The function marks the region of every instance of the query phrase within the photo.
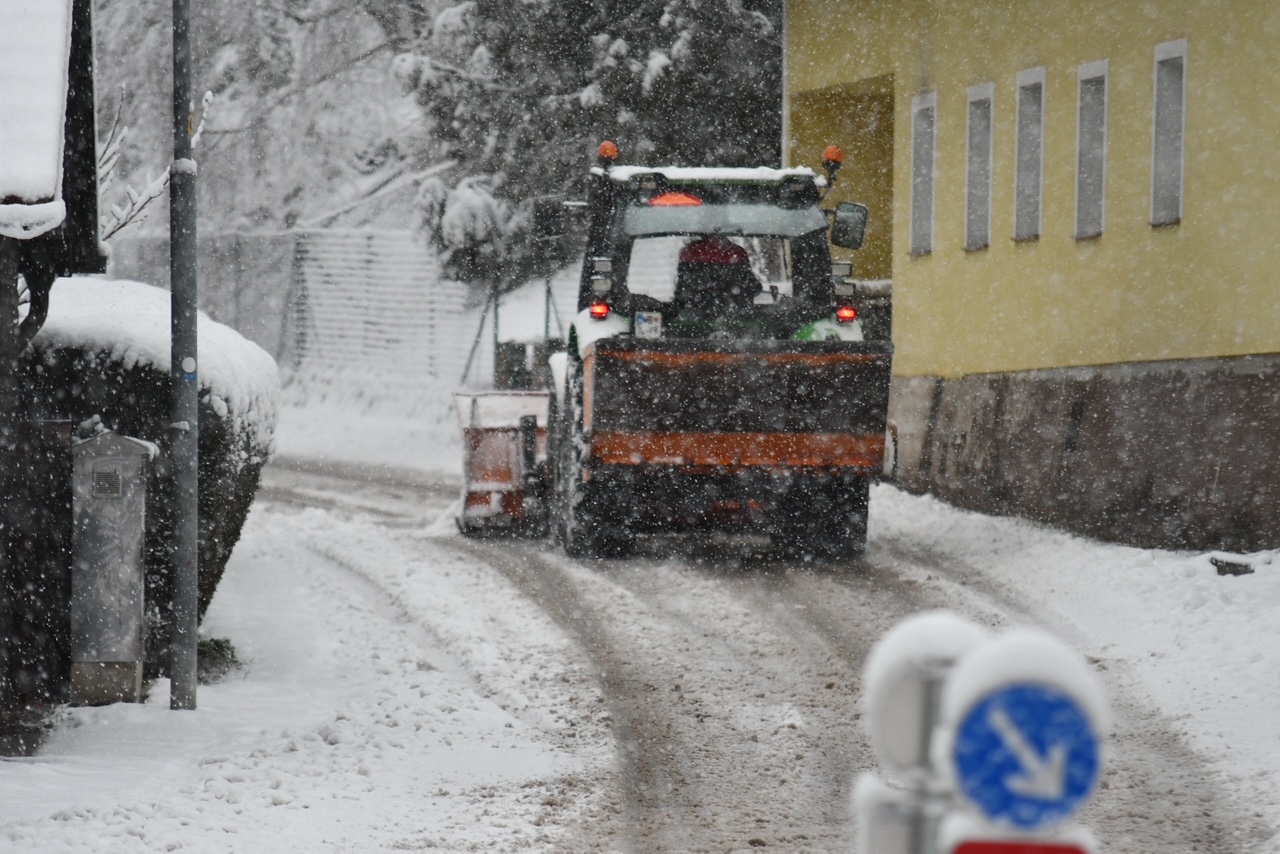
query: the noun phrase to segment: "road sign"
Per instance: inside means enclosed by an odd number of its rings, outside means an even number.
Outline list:
[[[1085,849],[1073,845],[1058,843],[1050,843],[1035,841],[1018,841],[1002,840],[1000,841],[967,841],[952,850],[952,854],[1088,854]]]
[[[874,648],[862,675],[873,746],[884,768],[903,778],[904,788],[891,787],[870,773],[859,779],[854,799],[859,828],[857,851],[870,854],[1095,854],[1096,844],[1085,829],[1069,827],[1042,832],[1076,812],[1093,791],[1102,769],[1102,735],[1109,730],[1109,712],[1100,681],[1084,657],[1061,641],[1035,628],[1015,628],[993,639],[973,623],[944,611],[914,615],[893,628]]]
[[[950,612],[929,611],[914,615],[895,626],[876,644],[867,660],[863,680],[871,742],[878,758],[887,771],[899,777],[929,772],[930,748],[941,686],[947,672],[957,659],[987,639],[987,633],[979,626]]]
[[[952,746],[952,757],[961,792],[990,818],[1029,831],[1058,822],[1075,812],[1091,794],[1101,769],[1101,745],[1087,713],[1073,697],[1053,686],[1033,683],[1020,683],[1001,686],[976,703],[960,721]]]

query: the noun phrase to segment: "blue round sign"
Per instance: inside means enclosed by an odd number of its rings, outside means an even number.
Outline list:
[[[969,711],[957,729],[952,756],[962,792],[990,818],[1024,830],[1034,830],[1064,820],[1081,807],[1096,785],[1101,766],[1100,743],[1089,718],[1070,696],[1050,686],[1038,684],[1012,684],[988,694]]]

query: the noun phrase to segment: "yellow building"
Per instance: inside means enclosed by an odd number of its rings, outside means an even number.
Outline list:
[[[1153,0],[1139,4],[1107,0],[787,0],[784,157],[793,165],[817,165],[823,146],[837,141],[847,152],[837,193],[866,202],[873,212],[867,248],[856,260],[858,276],[894,280],[895,413],[902,435],[903,480],[981,509],[1020,512],[1103,536],[1154,544],[1240,548],[1280,544],[1280,243],[1274,237],[1280,204],[1280,64],[1268,60],[1280,40],[1280,3],[1267,1]]]

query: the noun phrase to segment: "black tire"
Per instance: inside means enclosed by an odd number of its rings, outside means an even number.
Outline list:
[[[810,476],[796,479],[776,503],[773,537],[775,543],[792,555],[807,560],[838,561],[857,558],[865,552],[869,498],[869,479],[853,477]]]
[[[555,495],[556,537],[570,556],[577,558],[613,557],[628,554],[634,549],[634,537],[629,527],[630,504],[628,491],[619,483],[606,478],[586,479],[584,462],[587,446],[583,430],[582,366],[574,360],[570,365],[565,392],[565,407],[561,412],[556,435]]]

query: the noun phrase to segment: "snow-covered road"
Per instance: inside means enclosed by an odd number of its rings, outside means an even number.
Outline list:
[[[1116,712],[1109,772],[1085,818],[1111,852],[1275,852],[1277,739],[1265,704],[1278,679],[1252,657],[1278,630],[1263,625],[1280,592],[1265,557],[1254,575],[1221,578],[1204,558],[1097,545],[1012,520],[988,519],[883,487],[875,491],[869,555],[848,567],[787,566],[753,543],[674,542],[627,560],[582,563],[566,559],[547,544],[464,540],[454,534],[449,515],[455,490],[436,477],[405,470],[293,463],[273,468],[204,627],[210,635],[231,638],[247,666],[222,684],[202,688],[197,713],[170,713],[163,683],[147,705],[68,711],[39,756],[0,763],[0,849],[20,851],[271,851],[354,852],[393,850],[851,851],[854,831],[848,797],[854,773],[872,765],[860,716],[859,673],[870,644],[902,615],[924,608],[947,606],[991,626],[1036,622],[1076,644],[1096,663]],[[1238,650],[1238,632],[1262,632]]]

